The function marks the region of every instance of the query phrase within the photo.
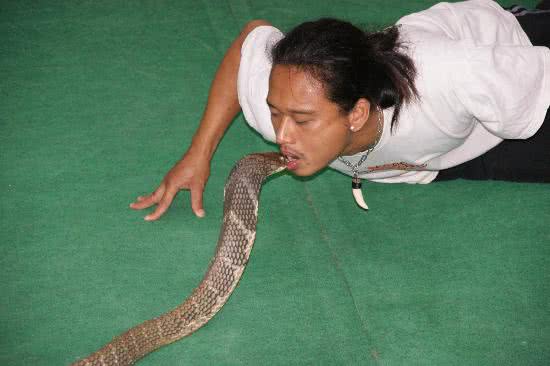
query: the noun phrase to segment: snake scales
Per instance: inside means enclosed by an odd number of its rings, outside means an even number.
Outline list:
[[[285,168],[284,158],[279,153],[269,152],[248,155],[239,161],[232,170],[225,185],[224,196],[224,212],[223,223],[215,254],[202,281],[185,301],[174,309],[134,327],[116,337],[109,343],[86,358],[76,362],[72,366],[90,366],[131,365],[149,353],[163,346],[176,341],[192,333],[211,319],[222,307],[236,286],[246,266],[255,239],[259,193],[263,182],[267,177]]]

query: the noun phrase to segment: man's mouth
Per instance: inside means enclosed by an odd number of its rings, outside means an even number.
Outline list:
[[[298,164],[300,159],[299,156],[285,149],[282,149],[282,153],[285,159],[287,169],[290,170],[295,170],[298,168]]]

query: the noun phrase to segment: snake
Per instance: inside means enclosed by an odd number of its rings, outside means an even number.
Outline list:
[[[267,177],[285,169],[285,158],[276,152],[250,154],[239,160],[232,169],[224,187],[224,197],[223,220],[215,253],[201,282],[183,302],[172,310],[133,327],[114,338],[100,349],[86,357],[71,364],[73,366],[91,366],[132,365],[151,352],[191,334],[208,322],[224,305],[237,285],[249,260],[250,254],[255,240],[260,190]]]

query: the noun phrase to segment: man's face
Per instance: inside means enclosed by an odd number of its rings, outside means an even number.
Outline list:
[[[307,73],[293,66],[281,65],[275,65],[271,71],[267,101],[270,109],[272,122],[276,135],[276,141],[288,161],[287,168],[298,176],[310,176],[325,167],[339,156],[350,142],[351,138],[348,116],[340,110],[337,104],[327,99],[323,85]]]

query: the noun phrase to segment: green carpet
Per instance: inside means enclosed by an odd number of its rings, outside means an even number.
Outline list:
[[[205,197],[206,218],[198,219],[190,212],[188,192],[182,192],[169,212],[157,223],[143,222],[144,213],[127,208],[137,195],[151,191],[188,145],[200,117],[211,80],[225,49],[249,19],[264,18],[285,30],[303,20],[331,15],[367,25],[388,25],[404,14],[426,8],[436,2],[425,0],[407,1],[243,1],[215,1],[0,1],[0,139],[1,235],[0,365],[66,365],[101,346],[121,331],[176,306],[200,281],[215,247],[221,220],[222,185],[235,160],[250,152],[276,149],[262,141],[239,117],[226,135],[215,157]],[[459,181],[426,185],[390,185],[367,183],[365,189],[371,212],[364,213],[357,209],[349,191],[349,177],[327,170],[313,179],[300,180],[286,174],[268,182],[262,193],[257,240],[247,272],[226,306],[210,323],[190,337],[148,356],[141,365],[550,365],[550,189],[549,185]]]

